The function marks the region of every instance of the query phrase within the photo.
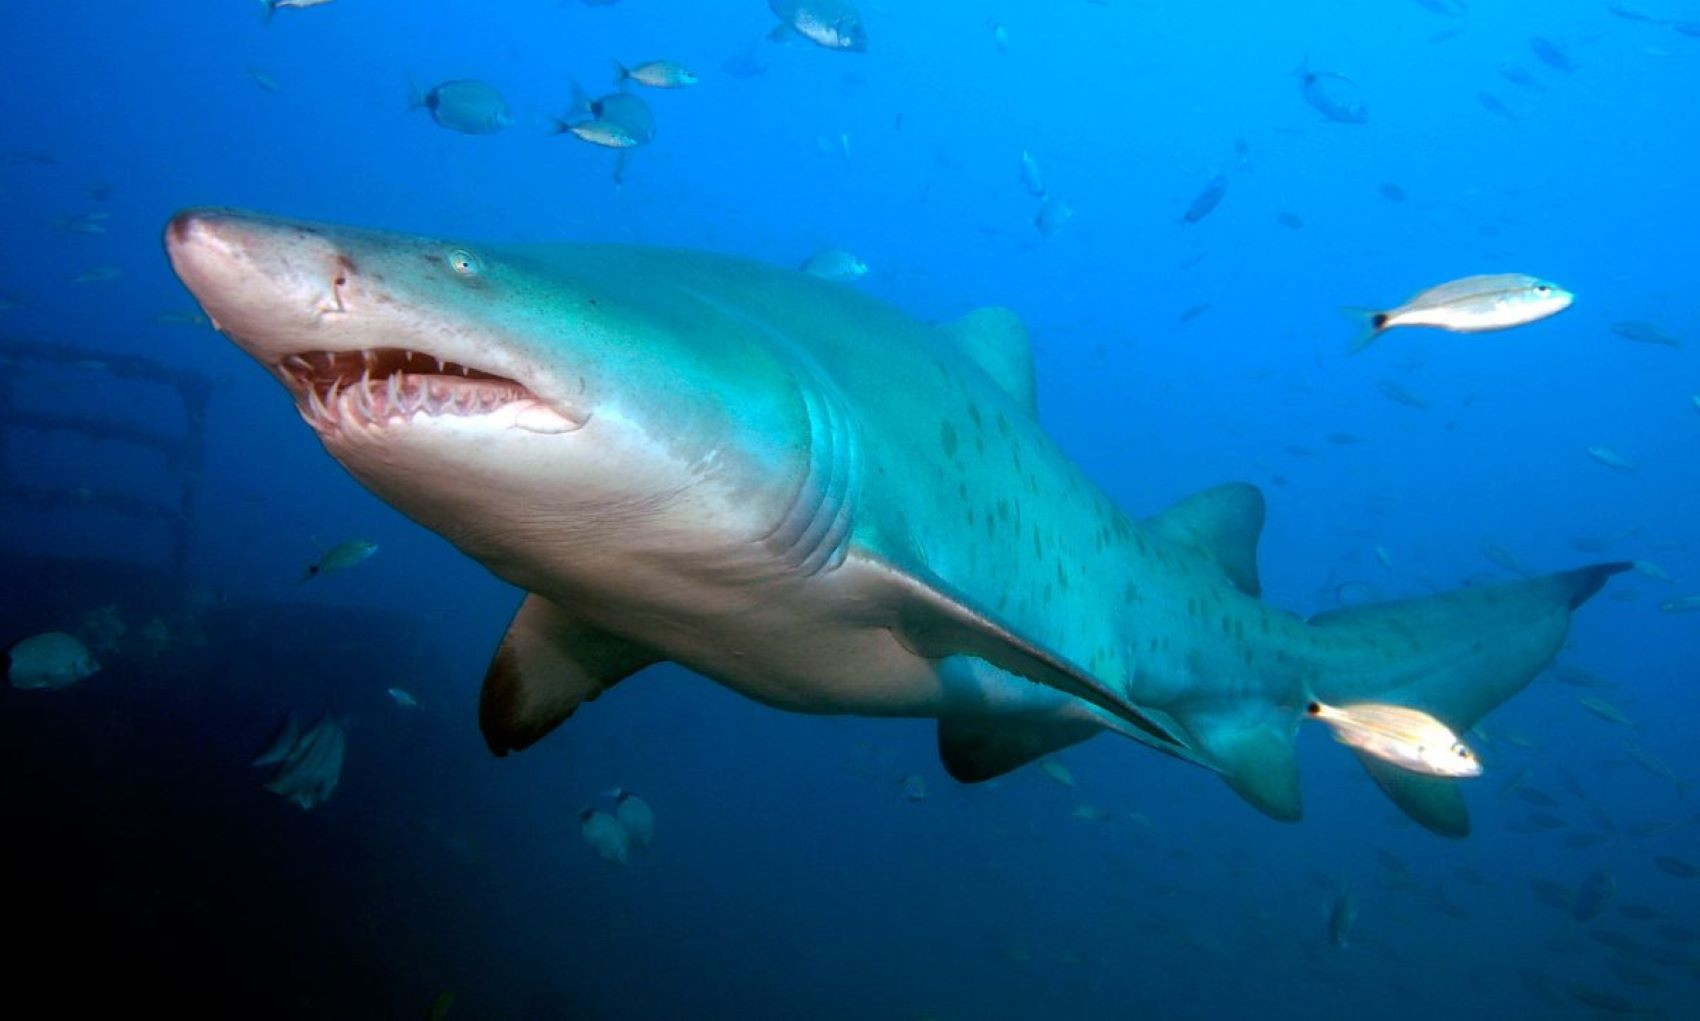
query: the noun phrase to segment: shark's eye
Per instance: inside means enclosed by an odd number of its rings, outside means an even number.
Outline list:
[[[447,254],[447,264],[459,275],[467,277],[473,277],[479,275],[482,267],[477,257],[472,253],[463,249],[456,249]]]
[[[1548,294],[1552,291],[1550,285],[1541,284],[1543,285],[1538,285],[1536,289],[1539,294],[1544,295]]]

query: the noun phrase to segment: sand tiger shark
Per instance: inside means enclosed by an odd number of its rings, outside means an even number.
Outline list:
[[[671,660],[762,703],[797,712],[936,718],[942,763],[958,781],[984,781],[1106,730],[1215,771],[1253,806],[1282,821],[1302,814],[1294,741],[1307,704],[1373,701],[1419,708],[1461,733],[1527,684],[1561,647],[1573,611],[1627,564],[1601,564],[1501,585],[1301,617],[1261,602],[1256,547],[1266,508],[1257,488],[1235,482],[1200,492],[1149,518],[1126,514],[1063,453],[1038,422],[1029,338],[1014,312],[984,307],[942,327],[922,323],[847,285],[724,255],[612,245],[483,246],[209,209],[180,212],[164,232],[172,265],[217,327],[278,379],[330,454],[377,495],[527,593],[486,672],[478,711],[484,739],[497,756],[532,745],[588,701],[650,664]],[[1409,815],[1438,834],[1463,835],[1470,825],[1457,783],[1361,759],[1378,784]]]

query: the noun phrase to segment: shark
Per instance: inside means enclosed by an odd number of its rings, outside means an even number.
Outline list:
[[[1461,734],[1530,682],[1564,643],[1572,613],[1627,563],[1601,563],[1502,584],[1301,616],[1263,601],[1256,552],[1267,508],[1255,485],[1227,482],[1143,518],[1124,511],[1047,435],[1038,417],[1029,334],[1012,310],[986,306],[945,324],[927,324],[848,285],[723,254],[608,244],[482,245],[203,207],[177,213],[163,231],[169,261],[216,327],[275,377],[329,454],[378,496],[527,594],[492,656],[479,697],[479,727],[496,756],[533,746],[584,705],[648,666],[668,660],[773,708],[806,713],[935,719],[942,765],[959,782],[983,782],[1106,731],[1213,771],[1254,807],[1281,821],[1302,817],[1295,739],[1308,705],[1375,701],[1423,710]],[[1403,812],[1438,835],[1465,836],[1470,821],[1458,782],[1359,760]]]

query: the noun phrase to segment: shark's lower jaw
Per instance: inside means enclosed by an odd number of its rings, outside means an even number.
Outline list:
[[[560,411],[515,380],[411,350],[393,347],[353,351],[300,353],[287,356],[273,367],[295,397],[302,417],[320,434],[332,434],[350,429],[381,429],[446,420],[548,435],[575,431],[583,426],[585,418]]]

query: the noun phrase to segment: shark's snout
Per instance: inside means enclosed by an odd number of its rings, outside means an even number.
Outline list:
[[[290,390],[305,418],[324,435],[352,427],[379,429],[437,419],[477,419],[494,427],[545,433],[572,431],[584,423],[583,416],[542,401],[527,385],[482,357],[488,353],[455,338],[467,331],[429,303],[435,292],[448,293],[446,286],[416,287],[409,298],[399,298],[383,283],[384,273],[362,273],[362,261],[387,262],[391,271],[411,256],[403,247],[383,245],[382,236],[216,208],[181,211],[166,224],[164,240],[173,267],[217,328],[269,369]]]

